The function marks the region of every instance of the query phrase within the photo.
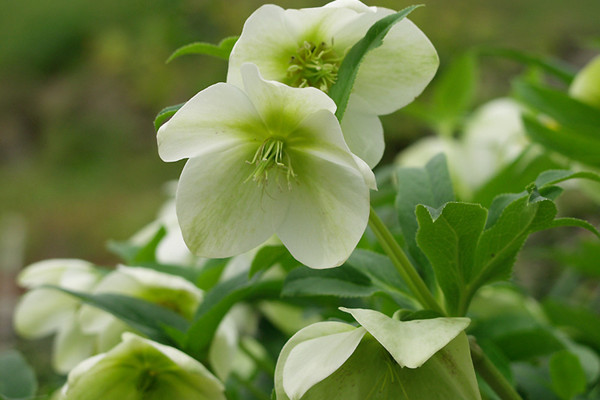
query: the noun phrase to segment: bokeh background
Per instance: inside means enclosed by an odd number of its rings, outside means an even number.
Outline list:
[[[14,345],[15,338],[10,328],[10,315],[18,290],[12,282],[17,271],[28,263],[47,258],[81,258],[109,266],[118,260],[106,248],[107,239],[125,240],[154,218],[165,198],[164,183],[177,177],[183,164],[165,164],[157,156],[153,118],[162,107],[183,102],[205,87],[226,77],[225,61],[202,56],[184,56],[167,65],[164,61],[175,48],[194,41],[218,42],[223,37],[240,34],[245,19],[262,3],[255,0],[233,1],[185,0],[23,0],[3,2],[0,14],[0,298],[2,302],[0,349]],[[600,4],[599,0],[502,0],[428,0],[411,17],[431,39],[440,54],[442,70],[454,56],[471,47],[506,47],[559,58],[580,68],[598,49]],[[523,67],[509,61],[491,58],[483,60],[477,102],[508,94],[511,80]],[[384,118],[386,133],[392,142],[389,149],[398,149],[428,131],[401,114]],[[287,8],[296,8],[323,5],[325,1],[279,0],[273,2]],[[413,3],[406,1],[373,0],[368,4],[400,9]]]

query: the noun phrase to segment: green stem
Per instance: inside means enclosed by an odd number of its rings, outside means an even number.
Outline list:
[[[413,294],[421,304],[425,308],[433,310],[445,316],[445,311],[438,303],[429,290],[427,286],[409,260],[403,250],[399,245],[385,224],[384,224],[371,206],[369,218],[369,225],[386,254],[387,254]]]
[[[502,400],[522,400],[522,398],[495,366],[487,357],[472,335],[469,339],[472,361],[477,372]]]

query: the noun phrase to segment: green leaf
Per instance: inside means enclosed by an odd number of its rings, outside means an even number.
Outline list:
[[[232,50],[239,37],[240,36],[234,36],[228,37],[220,41],[218,45],[202,42],[195,42],[181,47],[174,51],[167,60],[166,64],[181,56],[189,54],[199,54],[208,55],[223,59],[228,60]]]
[[[431,275],[431,265],[417,244],[416,237],[418,226],[415,209],[419,203],[434,208],[439,208],[444,204],[454,200],[453,188],[446,162],[446,158],[442,153],[431,159],[423,168],[398,168],[396,172],[397,190],[397,195],[395,204],[401,229],[410,255],[425,274]]]
[[[521,81],[518,81],[514,86],[517,97],[531,107],[555,120],[558,124],[566,128],[578,137],[599,141],[600,139],[600,111],[593,107],[577,100],[571,97],[566,93],[550,88]]]
[[[484,228],[487,216],[487,210],[478,204],[456,203],[450,202],[438,210],[420,205],[417,208],[416,213],[419,224],[419,229],[417,233],[417,243],[429,260],[434,269],[435,275],[444,295],[449,315],[458,315],[464,311],[464,304],[467,286],[474,278],[473,270],[477,245]]]
[[[434,93],[431,113],[437,117],[437,131],[443,135],[449,136],[453,133],[465,115],[471,108],[475,94],[478,77],[478,70],[477,59],[473,53],[468,52],[454,59],[454,60],[434,84],[433,93]]]
[[[150,302],[137,298],[112,293],[92,294],[74,291],[56,286],[50,285],[45,286],[46,287],[55,289],[76,297],[85,303],[103,310],[111,314],[129,325],[151,339],[161,343],[171,345],[175,344],[172,335],[169,334],[166,328],[170,330],[174,329],[183,332],[187,330],[189,323],[183,317],[171,310]]]
[[[583,393],[586,388],[586,377],[578,357],[567,350],[563,350],[556,353],[552,356],[549,363],[552,388],[559,397],[564,400],[571,400],[576,396]]]
[[[352,298],[369,297],[382,290],[373,285],[368,277],[354,268],[345,265],[338,268],[319,270],[302,267],[296,268],[289,273],[284,283],[282,291],[282,296],[332,296],[344,298]]]
[[[244,272],[232,278],[218,284],[205,294],[204,299],[197,311],[193,321],[187,332],[184,345],[187,352],[198,358],[204,357],[219,324],[225,315],[236,302],[257,298],[263,299],[274,298],[279,298],[282,282],[273,280],[259,281],[260,274],[256,274],[251,280],[246,277],[248,273]]]
[[[478,50],[478,54],[485,56],[498,56],[540,68],[546,72],[551,74],[565,83],[570,84],[575,77],[576,71],[572,66],[566,64],[559,60],[552,59],[534,55],[524,52],[512,49],[492,48],[484,48]]]
[[[587,344],[594,348],[596,351],[600,351],[600,315],[584,307],[571,305],[556,299],[548,299],[541,304],[546,315],[552,324],[558,327],[566,328],[573,339]]]
[[[159,131],[158,130],[163,123],[164,123],[178,111],[185,103],[182,103],[175,105],[164,108],[159,112],[155,118],[154,123],[155,130]]]
[[[383,39],[395,23],[396,24],[421,5],[412,5],[394,14],[385,17],[373,24],[362,39],[357,42],[349,51],[342,62],[338,72],[337,81],[331,87],[329,91],[329,96],[333,99],[337,106],[336,116],[340,122],[343,117],[360,65],[363,59],[368,52],[378,47],[383,43]]]
[[[564,349],[564,345],[560,342],[551,330],[541,327],[529,329],[512,331],[494,338],[493,340],[496,345],[509,360],[514,361],[527,361],[539,357],[548,355],[556,351]],[[505,323],[510,324],[508,317]]]
[[[37,389],[37,383],[34,371],[21,354],[15,350],[7,350],[0,353],[0,398],[5,398],[8,400],[15,399],[24,399],[33,397]]]
[[[594,172],[586,171],[575,172],[568,170],[548,170],[541,173],[535,181],[535,185],[540,188],[546,186],[550,185],[554,185],[565,181],[573,179],[587,179],[595,181],[600,183],[600,175]]]
[[[405,284],[400,275],[389,258],[382,254],[367,250],[361,249],[356,249],[347,261],[346,264],[366,275],[374,285],[379,287],[389,292],[408,293],[408,289]]]
[[[278,263],[282,263],[286,265],[293,264],[301,265],[295,261],[284,245],[278,245],[274,246],[263,246],[256,254],[252,262],[249,273],[249,277],[253,277],[257,272],[269,269],[269,268]]]

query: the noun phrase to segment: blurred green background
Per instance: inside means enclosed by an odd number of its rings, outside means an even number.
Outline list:
[[[4,2],[0,20],[0,235],[4,263],[18,267],[42,259],[56,257],[81,258],[102,264],[112,264],[117,260],[105,248],[106,239],[125,240],[153,218],[164,199],[163,183],[178,176],[182,164],[165,164],[158,158],[152,121],[155,114],[165,106],[183,102],[208,85],[226,78],[226,62],[201,56],[185,56],[166,66],[165,60],[175,48],[193,41],[218,42],[222,37],[240,34],[244,20],[262,3],[258,1],[156,0],[107,0],[100,2],[85,0],[26,0]],[[453,55],[473,46],[511,47],[542,55],[552,55],[581,67],[591,56],[590,38],[599,36],[600,1],[580,0],[566,4],[563,0],[464,0],[460,1],[430,0],[411,16],[437,47],[444,68]],[[509,92],[509,81],[522,67],[507,61],[490,59],[484,61],[479,102]],[[384,118],[386,134],[398,142],[397,148],[425,132],[415,124],[403,124],[402,115]],[[323,5],[324,1],[279,0],[274,2],[284,7],[294,8]],[[400,9],[412,3],[404,1],[377,0],[368,4]]]

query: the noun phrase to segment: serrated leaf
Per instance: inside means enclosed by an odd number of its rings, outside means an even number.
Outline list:
[[[363,59],[368,52],[380,46],[383,42],[383,40],[393,25],[405,18],[409,14],[421,5],[412,5],[394,14],[385,17],[373,24],[362,39],[357,42],[349,51],[340,65],[336,82],[331,87],[328,94],[333,99],[337,106],[336,116],[340,122],[343,117],[360,65]]]
[[[552,387],[555,393],[563,400],[570,400],[586,391],[586,376],[579,360],[577,356],[569,351],[564,350],[556,353],[550,359],[549,365]]]
[[[158,130],[162,124],[163,124],[179,110],[185,103],[180,103],[180,104],[169,106],[162,109],[156,116],[154,120],[154,124],[155,130],[159,131]]]
[[[208,55],[223,59],[228,60],[232,50],[239,37],[240,36],[233,36],[222,39],[217,46],[216,45],[204,42],[195,42],[181,47],[174,51],[165,62],[168,63],[181,56],[191,54],[197,54]]]
[[[256,274],[251,280],[246,277],[248,273],[244,272],[232,278],[218,284],[205,294],[204,299],[197,311],[193,321],[186,334],[184,346],[187,352],[199,358],[204,357],[220,322],[233,305],[242,300],[256,297],[261,299],[278,298],[281,290],[282,281],[259,281],[260,274]]]
[[[382,290],[373,285],[368,277],[361,272],[351,267],[344,265],[344,266],[332,269],[317,270],[306,267],[299,267],[289,273],[284,283],[282,291],[282,296],[331,296],[347,298],[369,297]]]
[[[434,84],[433,93],[434,93],[431,113],[436,116],[438,132],[446,136],[450,136],[453,132],[466,113],[470,110],[475,94],[478,76],[478,70],[477,59],[473,53],[469,52],[454,59],[450,65]]]
[[[161,343],[171,345],[175,344],[173,338],[168,331],[174,329],[182,332],[186,331],[189,325],[188,321],[178,314],[171,310],[150,302],[141,299],[123,295],[110,293],[92,294],[75,291],[56,286],[49,285],[44,287],[55,289],[78,298],[83,302],[90,305],[101,309],[111,314],[145,335],[151,339]],[[164,328],[169,326],[168,330]]]
[[[396,172],[397,190],[397,195],[395,204],[401,229],[410,255],[423,272],[426,279],[432,280],[432,273],[430,264],[421,250],[417,245],[416,236],[418,226],[415,209],[419,203],[434,208],[439,208],[444,204],[454,200],[454,194],[451,180],[446,163],[446,158],[442,153],[431,159],[423,168],[398,168]]]
[[[37,389],[37,382],[33,368],[27,362],[23,356],[17,350],[7,350],[0,353],[0,398],[13,399],[27,399],[33,397]]]
[[[487,210],[477,204],[457,203],[450,202],[436,211],[421,205],[417,207],[416,213],[419,224],[419,229],[417,233],[417,243],[429,260],[434,270],[437,280],[444,294],[448,312],[452,315],[458,315],[464,312],[465,303],[466,288],[474,277],[474,264],[477,245],[484,228],[487,216]]]

